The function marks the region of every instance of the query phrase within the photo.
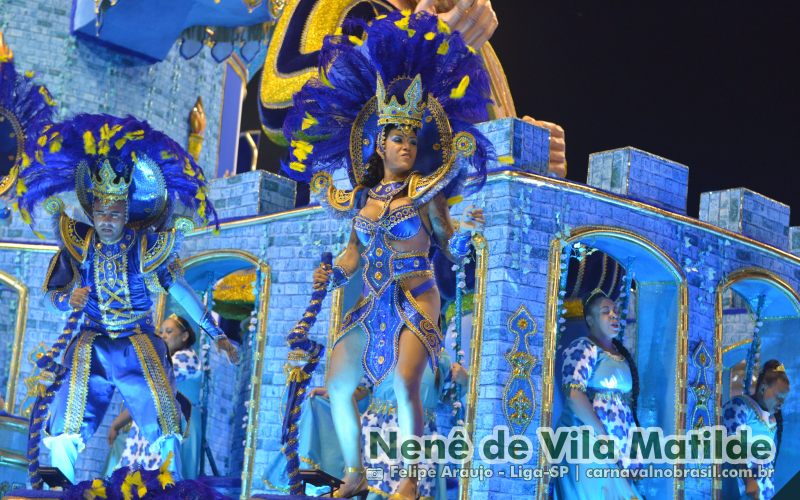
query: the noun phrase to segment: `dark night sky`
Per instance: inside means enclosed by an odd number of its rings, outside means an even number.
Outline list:
[[[518,113],[558,123],[566,129],[569,179],[585,182],[589,153],[630,145],[690,166],[688,215],[697,216],[700,192],[743,186],[794,207],[791,224],[800,226],[800,170],[797,165],[796,138],[800,136],[800,80],[797,69],[799,46],[797,35],[798,7],[738,2],[650,2],[611,0],[560,1],[498,0],[492,2],[501,25],[491,41],[506,71]],[[251,80],[243,118],[249,127],[257,128],[256,102],[258,78]]]
[[[557,123],[566,129],[568,178],[584,182],[589,153],[630,145],[690,166],[688,214],[697,216],[700,192],[743,186],[794,207],[791,223],[800,226],[800,177],[797,148],[800,131],[800,78],[798,74],[798,8],[756,3],[708,1],[698,2],[580,1],[525,1],[497,0],[492,2],[501,25],[491,40],[507,74],[518,113]]]

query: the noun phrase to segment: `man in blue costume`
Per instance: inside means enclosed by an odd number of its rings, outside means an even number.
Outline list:
[[[154,295],[166,291],[183,306],[189,316],[215,341],[217,347],[236,363],[239,354],[185,280],[176,256],[182,229],[192,225],[188,219],[171,220],[176,200],[205,219],[206,210],[215,217],[213,209],[205,200],[206,187],[202,171],[177,143],[134,118],[117,118],[105,115],[81,115],[44,131],[31,165],[22,169],[20,180],[24,193],[18,203],[24,219],[37,202],[60,192],[74,190],[92,225],[83,224],[65,214],[62,203],[50,197],[46,208],[57,216],[55,233],[61,248],[53,258],[43,286],[49,303],[60,311],[84,311],[79,332],[66,349],[64,360],[66,382],[55,395],[46,427],[45,445],[51,449],[52,462],[74,483],[76,458],[101,423],[115,390],[119,390],[136,423],[163,461],[172,453],[171,471],[178,480],[181,417],[176,399],[176,383],[170,366],[166,344],[157,336],[151,313]]]

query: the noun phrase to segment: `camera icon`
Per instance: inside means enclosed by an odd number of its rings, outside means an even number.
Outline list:
[[[383,480],[384,476],[384,472],[382,468],[378,467],[373,467],[371,468],[366,468],[365,471],[366,479],[369,481],[379,481]]]

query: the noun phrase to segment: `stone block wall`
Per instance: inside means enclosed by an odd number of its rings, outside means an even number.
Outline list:
[[[213,202],[220,219],[227,219],[268,214],[292,209],[295,205],[296,181],[262,170],[257,170],[225,178],[214,179],[210,184],[210,198]]]
[[[495,147],[495,152],[500,162],[497,168],[513,163],[516,169],[544,175],[548,174],[550,132],[546,129],[527,123],[517,118],[504,118],[483,123],[478,126],[479,130],[485,134]]]
[[[740,234],[768,244],[783,250],[789,249],[789,227],[790,211],[789,206],[766,197],[747,188],[737,188],[720,191],[701,193],[699,219]]]
[[[688,167],[664,158],[630,147],[590,154],[587,184],[614,193],[628,196],[634,199],[681,214],[686,214],[686,201],[688,189]]]

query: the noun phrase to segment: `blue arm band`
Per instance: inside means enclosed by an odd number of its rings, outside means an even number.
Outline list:
[[[471,231],[461,231],[453,234],[453,235],[448,242],[448,249],[451,254],[452,255],[457,258],[464,258],[469,252],[469,247],[471,240]]]
[[[351,277],[347,275],[341,266],[335,265],[332,269],[332,274],[328,289],[333,290],[341,287],[347,284]]]

